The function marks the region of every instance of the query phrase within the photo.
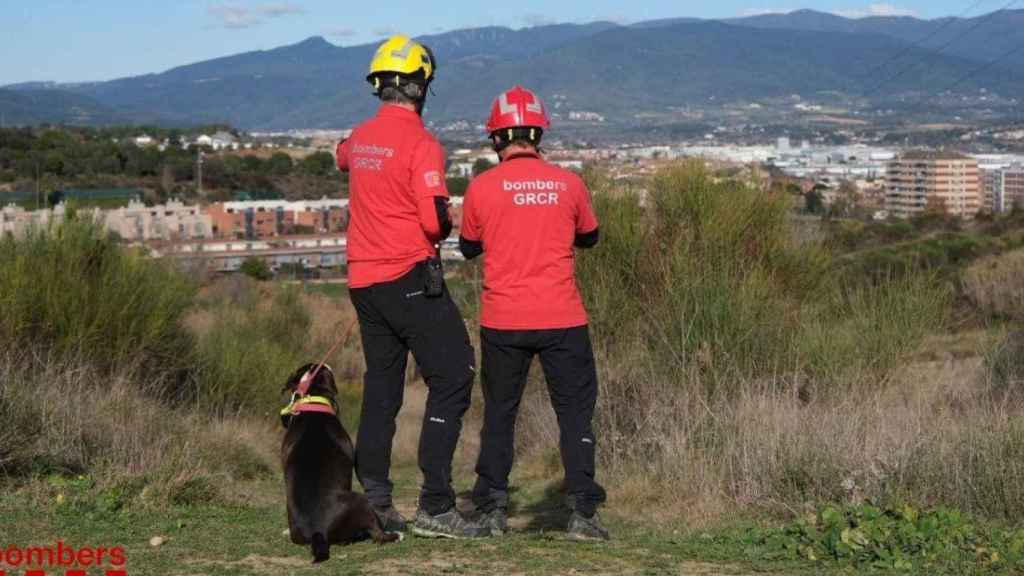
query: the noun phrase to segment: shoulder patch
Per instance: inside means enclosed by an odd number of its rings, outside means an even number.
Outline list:
[[[424,173],[424,177],[425,185],[429,188],[435,188],[441,186],[441,177],[439,171],[433,170],[428,172]]]

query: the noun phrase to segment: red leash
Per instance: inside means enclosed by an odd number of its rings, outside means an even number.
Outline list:
[[[305,397],[312,383],[329,358],[339,346],[346,344],[352,333],[352,332],[358,321],[358,316],[351,321],[348,328],[340,339],[337,340],[324,356],[322,360],[312,372],[308,372],[301,378],[296,390],[299,397]]]

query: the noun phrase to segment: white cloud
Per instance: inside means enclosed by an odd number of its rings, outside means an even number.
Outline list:
[[[848,18],[860,18],[876,16],[918,16],[918,13],[913,10],[886,3],[876,3],[860,8],[834,11],[835,14]]]
[[[746,8],[739,13],[739,17],[749,17],[766,15],[777,14],[785,14],[790,12],[792,10],[780,9]]]
[[[284,16],[303,13],[303,8],[295,3],[284,2],[267,3],[250,6],[237,3],[228,3],[214,4],[208,7],[208,14],[212,16],[219,21],[220,25],[226,28],[236,29],[247,28],[259,25],[268,18],[276,18]]]
[[[270,18],[294,14],[299,14],[304,12],[304,9],[300,6],[296,4],[287,2],[282,2],[278,3],[270,3],[257,6],[256,10],[260,13]]]
[[[598,21],[610,22],[622,26],[630,24],[633,20],[628,16],[621,14],[613,14],[599,17],[587,20],[577,20],[576,24],[585,24]]]
[[[374,36],[382,37],[386,37],[398,34],[399,32],[394,27],[388,26],[383,26],[375,28],[371,31]]]
[[[539,13],[530,13],[525,15],[522,19],[527,25],[532,27],[539,26],[544,26],[554,24],[557,22],[550,17]]]
[[[337,27],[325,31],[325,34],[329,36],[341,38],[351,38],[356,36],[360,33],[354,29],[347,27]]]

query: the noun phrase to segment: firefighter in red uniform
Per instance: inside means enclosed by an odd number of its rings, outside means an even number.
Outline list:
[[[424,480],[412,531],[420,536],[468,537],[487,536],[487,528],[466,519],[456,510],[450,469],[475,375],[475,357],[462,316],[443,283],[437,247],[451,232],[444,172],[446,155],[437,140],[425,130],[421,116],[428,88],[435,75],[436,61],[428,48],[404,36],[394,36],[383,43],[375,53],[367,79],[383,103],[375,117],[358,126],[337,148],[338,169],[349,173],[350,196],[347,253],[350,296],[358,315],[366,365],[361,419],[358,432],[355,465],[357,475],[386,530],[405,530],[406,520],[394,509],[389,471],[396,417],[402,404],[407,355],[411,351],[429,389],[417,455]]]
[[[598,242],[598,225],[587,189],[580,176],[542,160],[538,148],[549,121],[543,104],[534,93],[517,86],[496,98],[486,127],[501,163],[473,179],[466,193],[460,241],[461,251],[468,260],[484,253],[484,283],[480,324],[485,415],[473,498],[493,536],[507,531],[508,479],[513,463],[515,421],[533,356],[539,355],[560,429],[560,449],[568,490],[574,509],[567,528],[570,539],[609,539],[596,514],[596,506],[605,500],[605,491],[595,480],[595,439],[591,424],[597,396],[597,378],[586,313],[575,279],[574,248],[590,248]]]

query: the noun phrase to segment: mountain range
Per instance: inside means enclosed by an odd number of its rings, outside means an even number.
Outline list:
[[[813,11],[801,11],[716,21],[685,18],[644,22],[626,26],[608,22],[548,25],[516,30],[500,27],[459,30],[418,38],[432,47],[439,61],[435,93],[428,104],[429,117],[435,122],[462,119],[479,122],[495,94],[517,82],[535,89],[560,110],[592,111],[623,122],[670,109],[772,99],[797,94],[805,98],[841,97],[880,101],[905,96],[929,97],[948,89],[976,93],[981,88],[1011,97],[1024,91],[1024,10],[1005,10],[974,18],[919,19],[908,17],[874,17],[854,19]],[[250,52],[182,66],[160,73],[87,84],[32,83],[0,87],[0,114],[7,125],[49,122],[88,124],[143,122],[178,125],[224,122],[246,129],[330,128],[347,126],[372,113],[376,105],[363,78],[375,45],[336,46],[317,36],[298,43],[270,50]]]

